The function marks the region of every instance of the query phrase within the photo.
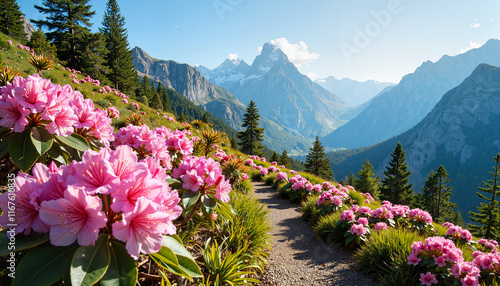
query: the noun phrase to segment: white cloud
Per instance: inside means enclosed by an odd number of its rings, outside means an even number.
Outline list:
[[[469,25],[471,28],[478,28],[482,25],[478,22],[478,19],[475,19],[474,23]]]
[[[261,46],[257,48],[258,53],[260,54],[262,51],[262,46]]]
[[[238,54],[229,54],[228,57],[228,59],[232,61],[233,60],[237,60],[238,58]]]
[[[313,73],[314,72],[309,72],[308,74],[307,72],[307,77],[308,77],[313,81],[317,79],[318,79],[318,78],[317,74]]]
[[[290,61],[299,69],[302,65],[307,66],[312,62],[320,58],[322,56],[318,53],[308,52],[308,46],[302,41],[296,44],[289,43],[287,39],[283,37],[284,38],[279,38],[275,40],[271,40],[271,44],[285,53]]]
[[[469,44],[469,46],[463,49],[462,48],[459,54],[465,53],[466,52],[472,49],[478,48],[482,46],[482,45],[473,41],[470,41]]]

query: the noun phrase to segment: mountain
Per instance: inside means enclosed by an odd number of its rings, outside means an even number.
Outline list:
[[[500,93],[500,68],[485,64],[480,64],[461,84],[446,93],[427,116],[417,125],[401,135],[354,154],[333,167],[335,174],[338,179],[348,176],[351,172],[356,173],[368,158],[379,175],[383,178],[383,173],[390,159],[390,155],[399,141],[403,146],[411,175],[410,180],[414,185],[415,192],[419,192],[431,169],[435,170],[442,164],[448,172],[453,188],[452,201],[456,202],[462,214],[467,214],[467,210],[474,210],[479,204],[479,199],[476,193],[483,182],[491,178],[488,173],[491,169],[494,157],[500,150]]]
[[[434,63],[430,61],[425,62],[412,73],[404,76],[400,83],[387,92],[373,99],[369,106],[364,109],[360,114],[341,127],[322,139],[324,146],[332,148],[356,148],[362,146],[370,146],[404,132],[414,126],[424,118],[441,98],[444,93],[456,86],[473,71],[478,64],[485,63],[496,65],[500,65],[500,41],[491,39],[481,47],[456,56],[445,55],[441,59]]]
[[[371,99],[378,94],[387,87],[396,85],[395,83],[383,82],[378,82],[373,80],[369,80],[362,82],[354,80],[347,78],[337,79],[333,76],[329,76],[329,77],[313,81],[318,84],[330,92],[336,95],[346,103],[350,105],[356,106],[365,103]]]
[[[185,97],[190,101],[208,111],[217,117],[225,121],[228,125],[237,130],[241,130],[242,121],[246,106],[233,95],[225,89],[215,85],[206,79],[198,69],[187,64],[183,64],[170,60],[162,60],[154,59],[138,46],[133,49],[133,62],[140,77],[146,75],[151,79],[161,83],[165,86],[174,90]],[[264,145],[280,153],[285,148],[290,154],[306,152],[312,143],[312,140],[293,130],[281,126],[262,116],[261,116],[260,125],[265,128]],[[263,115],[260,110],[261,106],[258,106],[260,114]]]
[[[313,82],[306,76],[301,73],[281,50],[267,42],[263,47],[260,55],[256,57],[251,65],[246,64],[243,60],[235,59],[226,61],[216,68],[211,70],[201,66],[197,68],[214,84],[221,86],[233,94],[246,105],[253,99],[259,109],[260,114],[281,126],[289,128],[311,138],[317,135],[323,136],[348,121],[340,115],[353,108],[345,104],[342,100],[319,85]]]

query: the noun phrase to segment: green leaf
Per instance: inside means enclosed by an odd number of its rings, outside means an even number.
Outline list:
[[[9,135],[1,141],[0,142],[0,158],[4,156],[9,150],[9,145],[10,139],[12,135]]]
[[[200,192],[199,191],[195,192],[193,192],[190,190],[184,190],[182,197],[182,201],[184,208],[185,209],[186,209],[195,204],[198,200],[200,196]]]
[[[18,251],[36,246],[48,241],[49,239],[49,233],[40,233],[32,232],[28,235],[25,235],[19,232],[14,238],[13,243],[9,244],[10,241],[7,235],[8,228],[0,232],[0,256],[6,255],[14,251]]]
[[[60,146],[58,142],[52,145],[52,147],[48,150],[47,154],[54,160],[62,164],[70,163],[65,160],[63,151],[62,151]]]
[[[163,236],[162,246],[168,248],[175,254],[179,264],[178,263],[179,267],[187,273],[192,277],[203,277],[201,271],[191,255],[185,248],[182,243],[181,239],[176,235],[171,236]]]
[[[40,156],[46,153],[51,147],[53,143],[53,138],[51,134],[44,128],[40,127],[33,127],[30,134],[31,140],[33,144],[37,150]]]
[[[105,274],[102,278],[100,282],[101,286],[134,286],[138,278],[138,273],[135,260],[129,255],[124,245],[116,241],[111,240],[109,245],[110,255],[110,264]]]
[[[217,200],[218,204],[218,209],[219,213],[220,213],[227,218],[229,218],[233,216],[234,215],[238,215],[238,213],[234,210],[230,204]]]
[[[217,201],[213,198],[208,195],[204,195],[203,197],[202,195],[202,203],[205,208],[206,212],[209,214],[211,214],[214,210],[217,205]]]
[[[105,274],[110,262],[110,256],[108,244],[109,238],[108,234],[101,234],[96,241],[94,246],[82,246],[77,249],[71,262],[71,285],[93,285],[99,281]]]
[[[25,255],[23,259],[19,264],[16,270],[16,277],[13,281],[12,286],[24,285],[28,286],[35,285],[51,285],[55,283],[63,277],[65,267],[63,266],[70,264],[73,256],[79,245],[75,244],[63,247],[53,245],[47,242],[38,246]]]
[[[187,278],[192,281],[191,276],[183,270],[180,266],[176,256],[172,250],[167,247],[162,246],[160,250],[156,253],[148,254],[157,264],[170,272]]]
[[[30,129],[26,129],[21,133],[14,133],[11,138],[9,144],[9,152],[11,157],[14,162],[21,170],[25,172],[29,170],[35,163],[39,157],[36,147],[34,146],[30,136]]]
[[[165,180],[169,185],[169,186],[173,188],[178,189],[182,187],[182,183],[179,180],[171,178],[166,178]]]
[[[90,147],[86,139],[80,135],[75,133],[74,133],[69,136],[65,137],[61,136],[56,136],[57,140],[74,149],[81,151],[85,151],[90,148]]]

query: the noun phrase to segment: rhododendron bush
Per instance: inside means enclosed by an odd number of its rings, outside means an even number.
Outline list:
[[[165,127],[151,129],[147,126],[127,126],[114,133],[110,116],[119,116],[115,107],[104,110],[95,109],[91,99],[84,99],[80,92],[72,90],[69,85],[61,86],[35,75],[26,78],[16,77],[12,83],[0,89],[0,122],[1,156],[9,154],[16,166],[21,170],[9,185],[9,190],[0,195],[0,207],[4,214],[0,218],[0,224],[4,229],[0,234],[0,255],[8,255],[12,249],[6,247],[10,239],[16,241],[16,251],[29,250],[19,265],[14,283],[27,284],[40,279],[39,283],[48,285],[64,278],[66,283],[92,285],[98,282],[105,286],[118,279],[123,280],[119,285],[135,285],[138,273],[136,262],[142,255],[147,255],[163,269],[192,281],[192,277],[202,277],[201,271],[176,234],[179,227],[187,224],[196,215],[198,219],[210,220],[216,210],[222,213],[232,213],[229,204],[231,185],[224,175],[220,164],[211,158],[193,156],[193,142],[189,131],[172,131]]]

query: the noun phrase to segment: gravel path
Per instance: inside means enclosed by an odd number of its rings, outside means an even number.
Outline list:
[[[269,267],[261,278],[262,285],[327,285],[364,286],[379,285],[370,278],[355,270],[352,258],[352,253],[334,246],[331,247],[317,240],[310,225],[301,219],[300,206],[279,198],[277,191],[259,182],[252,182],[255,194],[271,211],[269,216],[273,227],[271,233],[273,237],[272,250],[269,261]]]

